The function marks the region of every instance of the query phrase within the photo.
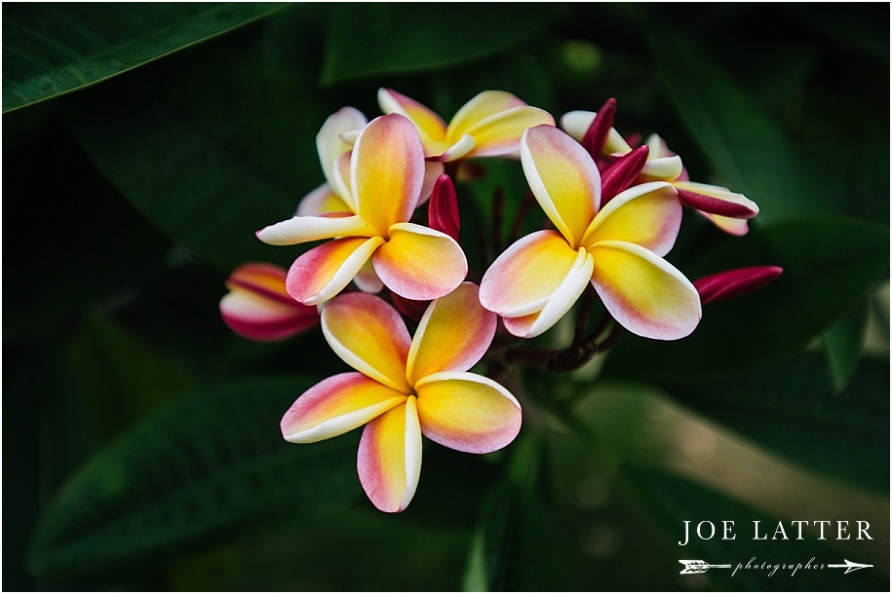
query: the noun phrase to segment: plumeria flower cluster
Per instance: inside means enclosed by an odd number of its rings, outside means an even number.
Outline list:
[[[678,340],[694,332],[702,316],[702,304],[742,295],[775,279],[782,270],[771,266],[726,271],[692,282],[664,258],[676,242],[686,204],[733,235],[747,232],[746,220],[759,213],[755,202],[724,188],[690,182],[680,160],[656,135],[636,149],[613,128],[615,100],[595,112],[569,112],[560,121],[504,91],[483,91],[458,110],[448,124],[430,108],[391,89],[380,89],[377,98],[383,114],[369,121],[357,108],[345,107],[326,119],[316,139],[325,182],[301,200],[294,216],[259,230],[256,237],[270,245],[317,244],[297,256],[287,272],[271,264],[249,263],[234,270],[219,308],[225,323],[237,333],[252,340],[279,340],[320,326],[327,344],[353,370],[323,380],[299,396],[280,422],[284,439],[296,443],[317,442],[364,426],[357,462],[358,478],[371,502],[382,511],[403,511],[410,503],[420,478],[422,437],[458,451],[481,454],[502,449],[521,431],[523,394],[514,394],[502,384],[515,363],[539,364],[554,372],[573,369],[611,346],[624,331],[655,340]],[[480,284],[469,282],[469,264],[461,241],[458,193],[453,180],[470,159],[503,158],[519,160],[530,191],[526,206],[535,200],[547,220],[547,227],[518,238],[480,271],[470,271]],[[518,344],[549,331],[580,302],[572,345],[558,350],[530,349]],[[587,335],[589,315],[596,299],[604,305],[606,317]],[[531,211],[521,207],[515,230]]]

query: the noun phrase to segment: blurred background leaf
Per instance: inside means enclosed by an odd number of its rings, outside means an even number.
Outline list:
[[[3,113],[10,111],[100,82],[148,62],[232,29],[273,12],[284,4],[278,3],[229,4],[225,3],[184,3],[102,6],[87,4],[47,4],[10,6],[4,9],[3,44]]]
[[[155,563],[173,561],[181,555],[255,527],[257,523],[281,521],[284,516],[309,519],[351,501],[359,492],[355,474],[356,439],[345,437],[310,446],[292,447],[281,439],[277,423],[284,409],[311,384],[303,379],[290,379],[232,382],[220,388],[204,390],[164,409],[133,430],[108,450],[98,455],[65,487],[42,517],[32,550],[31,568],[49,583],[70,584],[77,579],[87,580],[110,574],[142,574]]]

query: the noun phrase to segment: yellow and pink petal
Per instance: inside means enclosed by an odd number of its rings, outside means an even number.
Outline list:
[[[367,125],[356,140],[350,162],[350,187],[353,193],[356,212],[378,235],[385,236],[392,225],[409,220],[420,199],[425,177],[424,151],[416,129],[404,116],[394,114],[379,117]]]
[[[409,119],[416,128],[425,146],[433,142],[445,141],[447,126],[440,116],[422,104],[391,89],[381,88],[378,92],[378,104],[384,114],[399,114]]]
[[[696,327],[701,317],[701,305],[699,295],[691,282],[671,264],[647,249],[635,244],[619,241],[602,241],[589,250],[594,260],[592,283],[606,308],[618,323],[631,332],[642,337],[660,340],[676,340],[689,335]]]
[[[422,456],[421,430],[414,396],[409,396],[405,403],[392,408],[367,424],[363,432],[359,447],[357,467],[361,485],[374,506],[381,511],[393,513],[405,510],[414,496],[420,475]]]
[[[398,223],[389,228],[389,240],[375,252],[372,261],[376,272],[385,286],[402,297],[415,300],[432,300],[447,294],[453,290],[465,279],[468,269],[466,257],[458,243],[446,234],[423,226],[411,223]]]
[[[467,453],[482,454],[500,449],[512,442],[519,432],[522,422],[521,408],[515,397],[501,385],[491,379],[467,372],[447,371],[426,377],[416,385],[418,415],[422,433],[430,439],[449,448]]]
[[[350,293],[339,296],[325,307],[322,314],[322,329],[327,342],[339,357],[356,370],[385,385],[407,394],[412,390],[406,378],[406,363],[411,339],[404,323],[397,311],[379,297],[363,293]]]
[[[491,343],[496,331],[497,319],[495,314],[483,308],[479,301],[479,289],[474,283],[465,282],[449,294],[432,302],[421,319],[410,346],[407,363],[407,375],[410,383],[414,384],[429,375],[443,371],[467,371],[483,357]]]
[[[674,188],[666,182],[650,182],[629,188],[616,196],[599,212],[586,232],[582,242],[584,246],[590,247],[602,241],[616,240],[638,244],[662,256],[668,253],[674,245],[680,229],[683,213]]]
[[[312,443],[340,435],[366,424],[391,409],[404,403],[407,396],[357,372],[349,372],[330,377],[315,385],[298,398],[283,416],[280,424],[284,440],[294,443]]]
[[[316,216],[328,213],[345,213],[352,214],[350,208],[344,200],[326,183],[320,186],[305,196],[300,202],[295,214],[300,217],[311,216]]]
[[[549,218],[574,249],[578,247],[583,235],[599,208],[601,186],[600,175],[596,165],[585,149],[566,134],[553,126],[542,125],[526,130],[521,140],[521,160],[525,176],[535,197]]]
[[[263,263],[248,263],[235,269],[226,284],[231,291],[221,299],[219,307],[222,319],[233,332],[251,340],[260,341],[273,341],[288,338],[315,326],[319,321],[319,314],[315,307],[307,306],[297,302],[286,293],[285,286],[286,272],[277,266]]]
[[[369,238],[346,238],[333,240],[313,248],[296,259],[290,268],[286,280],[287,293],[296,300],[307,305],[317,305],[332,298],[345,288],[356,276],[372,255],[385,241],[379,237]]]
[[[580,251],[572,249],[560,234],[551,230],[544,230],[527,235],[513,244],[497,258],[483,276],[479,295],[481,303],[486,309],[505,317],[522,317],[541,311],[554,293],[560,289],[569,275],[579,268]]]
[[[554,120],[552,116],[543,110],[524,104],[490,116],[474,124],[467,130],[466,135],[472,136],[475,143],[468,156],[483,157],[508,157],[517,158],[519,154],[519,145],[521,137],[527,129],[541,125],[554,126]]]

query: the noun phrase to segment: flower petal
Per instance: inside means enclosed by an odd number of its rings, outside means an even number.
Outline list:
[[[710,221],[721,230],[733,236],[742,236],[747,234],[749,230],[747,219],[740,219],[720,216],[697,210],[696,212]]]
[[[226,284],[231,291],[220,300],[220,310],[222,318],[226,325],[236,333],[246,338],[257,341],[273,341],[291,337],[316,325],[320,319],[316,308],[298,303],[288,295],[285,289],[286,272],[277,266],[263,263],[247,263],[235,269]]]
[[[592,257],[584,249],[580,248],[573,266],[561,283],[547,298],[539,311],[532,314],[515,317],[504,317],[503,321],[507,330],[513,335],[523,338],[533,338],[545,332],[555,325],[571,308],[578,299],[591,279],[594,265]]]
[[[760,213],[758,205],[741,194],[732,192],[726,188],[718,186],[682,181],[677,181],[672,183],[678,191],[679,197],[686,205],[701,211],[726,217],[749,219]]]
[[[460,246],[446,234],[413,223],[400,223],[391,226],[387,243],[377,250],[372,260],[377,273],[386,287],[403,297],[415,300],[428,300],[438,298],[452,291],[465,279],[468,270],[466,258]]]
[[[332,186],[332,176],[336,161],[339,156],[351,150],[352,144],[344,140],[343,134],[361,130],[367,123],[367,119],[359,110],[352,107],[344,107],[327,118],[316,137],[316,145],[321,165],[327,181]]]
[[[578,141],[581,142],[596,116],[596,112],[586,111],[572,111],[563,115],[560,120],[561,128]],[[632,148],[615,128],[611,128],[606,140],[604,147],[604,154],[624,154],[630,152]]]
[[[672,186],[664,182],[652,182],[631,187],[613,198],[596,216],[582,242],[586,246],[592,246],[602,241],[614,240],[638,244],[662,256],[669,252],[674,244],[680,229],[683,211]]]
[[[376,233],[360,217],[343,213],[328,213],[327,215],[311,216],[297,216],[266,227],[256,233],[257,238],[270,245],[291,245],[338,237],[371,237]]]
[[[367,125],[356,141],[350,163],[350,184],[359,216],[380,235],[385,236],[390,226],[396,223],[408,221],[419,200],[424,180],[425,170],[424,151],[416,129],[405,117],[395,114],[378,117]]]
[[[425,166],[424,181],[418,206],[423,205],[431,196],[435,184],[440,175],[444,174],[445,168],[443,164],[438,162],[426,161]]]
[[[355,203],[355,198],[350,188],[350,174],[352,151],[349,151],[342,154],[336,159],[332,172],[331,183],[333,192],[339,196],[344,202],[348,206],[347,210],[353,213],[357,213],[357,207]]]
[[[332,189],[328,184],[323,184],[305,196],[299,203],[295,216],[301,217],[322,215],[328,213],[351,213],[350,207]]]
[[[361,238],[347,238],[330,241],[314,248],[297,258],[289,270],[286,282],[287,292],[296,300],[307,305],[316,305],[332,298],[351,282],[375,250],[382,245],[384,240],[378,236],[367,239]]]
[[[699,296],[692,283],[670,264],[649,250],[637,245],[620,241],[605,241],[596,244],[590,251],[594,259],[594,270],[592,282],[609,313],[626,329],[642,337],[660,340],[676,340],[689,335],[696,328],[701,316],[701,306]]]
[[[457,111],[450,122],[446,132],[446,138],[455,139],[469,132],[470,129],[489,117],[517,107],[526,106],[527,104],[512,94],[504,91],[483,91],[471,99]]]
[[[322,314],[322,331],[329,345],[342,360],[361,373],[389,387],[407,394],[412,390],[406,379],[406,364],[410,338],[404,322],[394,308],[378,297],[363,293],[349,293],[340,296],[325,307]]]
[[[410,383],[414,385],[423,378],[440,371],[467,371],[483,357],[491,343],[496,331],[497,319],[495,314],[483,308],[478,299],[479,288],[472,283],[465,282],[449,294],[436,300],[428,307],[415,332],[408,354],[407,375]]]
[[[437,114],[422,104],[391,89],[381,88],[378,92],[378,102],[381,109],[385,114],[399,114],[408,118],[417,129],[422,141],[426,145],[431,142],[443,141],[446,136],[446,124]]]
[[[515,397],[502,386],[489,378],[466,372],[450,371],[429,376],[417,383],[418,402],[417,407],[422,433],[430,439],[449,448],[463,452],[478,454],[488,453],[502,448],[512,442],[519,432],[522,422],[521,408]]]
[[[422,454],[421,443],[421,431],[417,415],[416,400],[414,396],[408,398],[405,404],[393,408],[366,425],[359,446],[357,467],[360,481],[366,494],[377,509],[387,512],[399,512],[406,509],[414,495],[420,475]]]
[[[471,135],[465,134],[454,142],[433,142],[425,145],[426,159],[438,162],[447,162],[456,160],[466,156],[475,148],[476,142],[475,138]]]
[[[315,385],[298,398],[281,419],[281,430],[285,440],[294,443],[312,443],[340,435],[363,425],[406,401],[407,396],[359,373],[349,372],[330,377]]]
[[[657,158],[652,158],[647,161],[641,172],[646,179],[672,181],[677,179],[681,174],[683,170],[683,165],[680,158],[676,155]]]
[[[569,136],[553,126],[542,125],[526,130],[521,141],[521,160],[526,178],[537,200],[547,215],[575,250],[599,207],[601,185],[599,172],[593,160],[583,147]]]
[[[366,293],[379,293],[383,288],[383,284],[375,272],[370,258],[363,265],[353,280],[357,287],[362,291]]]
[[[560,234],[551,230],[544,230],[527,235],[513,244],[494,261],[482,279],[479,296],[482,305],[489,310],[506,317],[521,317],[541,311],[549,299],[578,265],[579,252],[571,248]]]
[[[469,128],[466,134],[472,136],[476,144],[468,156],[483,157],[489,157],[500,156],[517,158],[519,154],[519,146],[520,138],[527,129],[541,125],[554,126],[554,119],[549,113],[534,107],[524,105],[493,115]]]

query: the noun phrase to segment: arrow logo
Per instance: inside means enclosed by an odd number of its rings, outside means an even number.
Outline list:
[[[726,569],[731,568],[731,564],[709,564],[701,560],[679,560],[679,563],[684,564],[685,568],[679,574],[699,574],[706,573],[707,570],[711,568],[720,569]]]
[[[873,565],[854,563],[844,558],[845,564],[828,564],[827,567],[830,568],[846,568],[845,574],[861,569],[866,568],[872,568]]]

